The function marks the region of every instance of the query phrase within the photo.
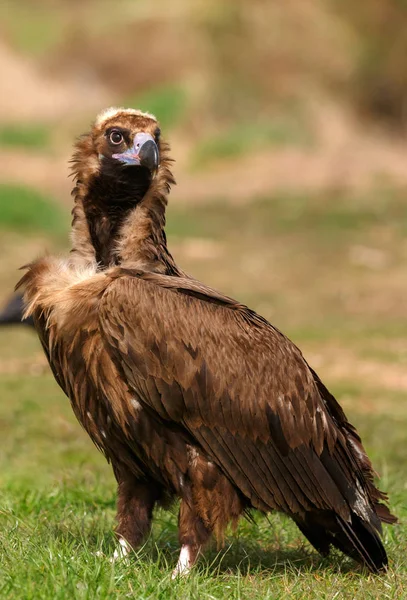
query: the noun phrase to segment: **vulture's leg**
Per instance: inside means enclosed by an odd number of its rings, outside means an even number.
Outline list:
[[[172,578],[179,576],[187,575],[192,567],[195,563],[202,548],[208,541],[212,532],[208,529],[192,507],[182,499],[180,507],[178,523],[179,527],[179,540],[181,545],[181,549],[177,565],[172,574]]]
[[[117,517],[118,525],[116,529],[116,534],[119,538],[120,548],[115,551],[114,558],[126,557],[132,549],[136,549],[143,541],[150,531],[153,509],[156,501],[160,494],[160,490],[154,482],[149,482],[137,480],[131,473],[117,475],[118,485]]]

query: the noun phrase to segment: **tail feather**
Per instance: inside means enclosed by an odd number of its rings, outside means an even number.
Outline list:
[[[0,313],[0,325],[6,325],[17,324],[22,323],[28,325],[33,326],[33,321],[32,317],[28,317],[28,319],[23,320],[24,308],[23,298],[21,294],[16,294],[11,298]]]
[[[378,572],[387,568],[388,562],[387,555],[378,533],[369,523],[365,522],[358,516],[354,513],[352,513],[351,523],[348,523],[338,516],[337,519],[341,532],[345,535],[341,536],[340,534],[336,536],[344,546],[348,555],[363,563],[373,572]]]
[[[397,522],[397,517],[396,517],[391,513],[389,509],[385,504],[378,502],[377,501],[374,505],[376,513],[382,523],[391,524],[393,524]]]
[[[352,513],[350,523],[333,513],[308,513],[304,521],[296,520],[297,524],[302,532],[318,552],[325,556],[329,553],[330,546],[334,546],[353,559],[363,564],[373,573],[377,573],[387,567],[388,563],[387,555],[382,543],[378,532],[374,526],[364,521],[356,514]]]

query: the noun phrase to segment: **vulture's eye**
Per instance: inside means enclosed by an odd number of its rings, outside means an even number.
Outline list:
[[[109,138],[110,142],[115,145],[119,145],[123,140],[123,136],[121,132],[117,130],[115,130],[111,132]]]

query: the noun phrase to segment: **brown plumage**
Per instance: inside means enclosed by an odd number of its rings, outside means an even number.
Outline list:
[[[169,168],[168,146],[160,140],[156,118],[135,111],[112,108],[99,116],[90,133],[78,140],[73,161],[75,178],[72,237],[73,249],[68,259],[44,258],[30,265],[19,285],[24,286],[27,314],[32,316],[56,379],[71,401],[76,416],[112,465],[118,482],[118,536],[136,548],[149,530],[154,505],[177,495],[180,499],[179,535],[182,549],[175,574],[187,571],[213,532],[221,541],[226,526],[252,507],[266,513],[277,509],[291,516],[316,549],[325,555],[332,544],[376,572],[388,564],[380,538],[381,522],[395,521],[382,501],[387,498],[374,485],[372,467],[357,433],[338,404],[292,342],[255,312],[184,274],[175,263],[167,248],[164,230],[167,195],[174,180]]]

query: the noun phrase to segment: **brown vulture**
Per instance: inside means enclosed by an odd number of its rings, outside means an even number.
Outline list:
[[[45,257],[29,265],[18,286],[25,288],[26,317],[33,314],[35,325],[56,380],[69,398],[76,416],[97,446],[111,463],[118,483],[118,535],[123,553],[138,546],[149,531],[154,506],[174,497],[180,497],[179,525],[180,555],[174,574],[187,573],[213,532],[220,541],[227,525],[252,508],[267,513],[276,509],[290,516],[313,546],[324,555],[332,545],[376,572],[387,566],[387,557],[380,538],[381,522],[395,522],[384,502],[387,497],[375,487],[372,467],[358,435],[339,405],[293,343],[266,320],[242,304],[182,273],[168,250],[164,228],[167,197],[174,180],[170,168],[169,146],[162,141],[156,117],[133,109],[108,109],[98,116],[90,132],[78,139],[72,161],[75,180],[71,254],[66,258]]]

